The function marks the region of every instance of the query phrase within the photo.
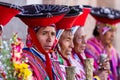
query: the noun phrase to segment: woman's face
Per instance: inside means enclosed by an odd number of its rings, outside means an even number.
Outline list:
[[[55,38],[56,34],[56,31],[54,27],[49,26],[47,27],[41,27],[36,34],[39,41],[44,50],[47,52],[52,48]]]
[[[86,36],[83,29],[82,28],[78,28],[78,29],[75,34],[74,37],[74,41],[73,39],[74,43],[74,49],[76,53],[84,53],[84,52],[86,45],[86,39],[85,41]]]
[[[71,55],[72,48],[74,47],[73,42],[73,35],[71,31],[69,30],[65,30],[61,36],[59,42],[60,47],[61,49],[61,53],[64,57],[68,58],[69,55]]]
[[[101,39],[103,44],[108,45],[112,43],[113,42],[116,30],[116,27],[114,25],[115,28],[109,30],[104,34],[102,34],[104,26],[106,25],[102,24],[101,24],[99,29],[98,29],[100,36]]]
[[[110,30],[106,32],[102,37],[103,38],[102,41],[104,44],[108,45],[112,43],[113,42],[116,30]]]

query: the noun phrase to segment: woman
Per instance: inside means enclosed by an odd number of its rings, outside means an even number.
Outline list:
[[[26,5],[28,6],[23,6],[23,13],[19,14],[18,16],[24,23],[28,25],[28,37],[27,42],[28,48],[23,49],[24,53],[23,55],[23,59],[27,58],[28,60],[28,62],[27,62],[30,66],[33,72],[33,79],[38,80],[64,80],[63,74],[62,74],[60,69],[59,66],[58,62],[52,58],[52,53],[54,53],[52,49],[53,45],[55,41],[55,37],[56,33],[55,23],[57,23],[69,10],[70,9],[66,6],[50,5]]]
[[[120,13],[120,11],[115,10],[108,8],[93,8],[91,12],[91,15],[95,18],[97,22],[96,21],[96,26],[93,33],[94,37],[89,39],[87,42],[87,49],[85,51],[87,57],[95,58],[94,59],[94,66],[96,70],[101,70],[105,71],[105,75],[107,71],[109,75],[110,70],[109,72],[109,65],[110,67],[110,69],[112,73],[110,75],[110,79],[114,80],[118,80],[117,68],[119,65],[118,59],[118,54],[114,47],[113,48],[112,44],[115,34],[116,29],[115,24],[118,24],[116,23],[120,22],[120,15],[115,15]],[[104,54],[108,56],[103,60],[100,60],[106,56],[101,56]],[[104,77],[102,75],[101,78],[105,78],[101,80],[103,80],[108,76]],[[109,60],[109,62],[106,61]],[[109,64],[110,62],[110,65]]]
[[[75,61],[73,61],[79,64],[75,65],[79,67],[79,71],[81,72],[78,74],[82,76],[77,80],[81,80],[85,79],[85,74],[86,76],[84,69],[84,65],[83,60],[87,58],[86,57],[84,53],[84,51],[86,44],[85,38],[86,36],[84,30],[84,25],[86,21],[87,17],[90,12],[90,8],[92,7],[88,6],[85,6],[82,8],[83,12],[78,18],[75,22],[74,25],[78,26],[74,28],[73,29],[74,33],[73,44],[74,42],[74,47],[72,51],[72,59],[73,57]]]
[[[90,13],[91,7],[86,5],[87,6],[84,5],[83,9],[82,7],[83,12],[78,18],[75,22],[74,24],[75,26],[79,26],[80,27],[73,28],[74,33],[74,37],[73,41],[74,45],[73,52],[73,56],[76,60],[74,52],[75,54],[76,52],[78,56],[80,54],[78,54],[79,52],[82,57],[78,59],[84,58],[82,59],[86,59],[85,54],[84,56],[84,51],[86,44],[86,43],[85,39],[86,35],[84,31],[84,27],[88,14]]]
[[[84,71],[84,62],[83,64],[84,61],[82,60],[86,59],[86,57],[84,53],[85,48],[86,46],[86,42],[85,38],[86,36],[84,30],[84,28],[83,27],[79,27],[76,32],[75,32],[73,41],[74,45],[74,47],[72,53],[74,59],[78,61],[81,65],[81,67]]]
[[[57,35],[59,36],[59,41],[58,42],[56,50],[57,49],[57,53],[58,53],[58,59],[61,65],[61,67],[64,73],[67,74],[65,73],[65,67],[68,67],[68,66],[75,66],[75,71],[76,71],[75,78],[76,80],[82,80],[85,79],[85,76],[84,76],[81,74],[80,65],[72,56],[72,48],[74,48],[74,45],[73,45],[73,37],[74,37],[74,34],[73,34],[74,33],[73,27],[72,26],[73,26],[73,24],[75,25],[74,22],[77,20],[79,16],[82,16],[80,15],[78,16],[78,13],[77,16],[75,15],[75,13],[72,13],[75,12],[75,11],[72,10],[78,10],[78,12],[80,12],[81,15],[81,11],[79,11],[80,10],[78,6],[73,6],[71,7],[71,13],[68,13],[58,24],[60,24],[58,26],[60,25],[67,28],[63,32],[61,32],[61,34],[59,34],[59,31]],[[73,17],[77,17],[76,19],[73,19]],[[66,16],[69,15],[68,17]],[[70,16],[70,14],[72,15]],[[68,19],[66,20],[66,18]],[[72,12],[73,11],[73,12]],[[74,14],[74,15],[73,14]],[[72,27],[72,28],[71,28]]]

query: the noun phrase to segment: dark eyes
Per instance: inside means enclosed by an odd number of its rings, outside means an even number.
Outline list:
[[[55,36],[57,34],[55,32],[51,32],[51,34],[50,32],[51,36]],[[50,34],[48,32],[43,32],[42,35],[45,35]]]
[[[47,33],[48,32],[43,32],[42,35],[46,35]]]
[[[57,34],[55,32],[51,32],[51,35],[54,36]]]
[[[78,37],[79,42],[80,41],[85,40],[85,36],[80,36],[82,37]]]
[[[71,41],[72,39],[71,38],[67,38],[66,41]]]
[[[70,41],[70,39],[66,39],[66,41]]]
[[[77,38],[80,39],[82,39],[82,37]]]

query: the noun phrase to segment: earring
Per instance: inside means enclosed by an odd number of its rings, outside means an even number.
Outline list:
[[[59,43],[58,42],[57,46],[60,51],[61,51],[61,48]]]
[[[32,39],[30,35],[31,34],[27,34],[26,45],[28,48],[32,47],[33,44]]]

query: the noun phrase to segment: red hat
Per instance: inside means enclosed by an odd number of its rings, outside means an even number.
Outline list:
[[[1,10],[0,15],[0,25],[4,25],[3,26],[7,24],[10,20],[12,18],[20,12],[20,10],[18,10],[19,8],[20,7],[12,4],[1,2],[0,3],[0,12]]]
[[[90,13],[91,7],[92,6],[83,6],[85,5],[81,6],[80,4],[80,8],[81,8],[83,13],[80,15],[79,16],[74,23],[74,26],[84,26],[85,23],[88,15]]]
[[[52,70],[51,61],[47,52],[44,51],[46,50],[44,50],[39,42],[39,40],[37,39],[35,31],[34,32],[33,27],[39,26],[46,27],[44,26],[49,26],[49,25],[57,23],[59,20],[63,18],[65,14],[69,11],[69,8],[66,6],[60,5],[62,6],[58,5],[46,5],[48,4],[41,5],[37,4],[35,5],[31,5],[23,6],[22,9],[23,7],[23,12],[21,14],[17,15],[27,26],[28,24],[29,29],[28,27],[30,35],[34,44],[41,53],[45,55],[46,61],[46,69],[45,67],[47,74],[48,72],[48,74],[50,78],[50,80],[53,80]]]
[[[58,30],[59,29],[68,29],[72,27],[74,23],[75,19],[76,20],[78,16],[82,11],[81,9],[76,6],[70,6],[69,9],[70,7],[70,12],[66,14],[62,20],[60,20],[56,25]]]
[[[109,8],[99,7],[93,7],[91,11],[91,15],[99,22],[110,24],[115,24],[119,22],[120,22],[120,11]]]
[[[24,23],[30,27],[42,26],[46,26],[57,23],[60,19],[62,19],[65,14],[69,11],[68,7],[66,6],[60,5],[62,6],[56,5],[46,5],[48,4],[41,5],[37,4],[35,5],[31,5],[23,6],[23,12],[21,14],[17,15]]]

